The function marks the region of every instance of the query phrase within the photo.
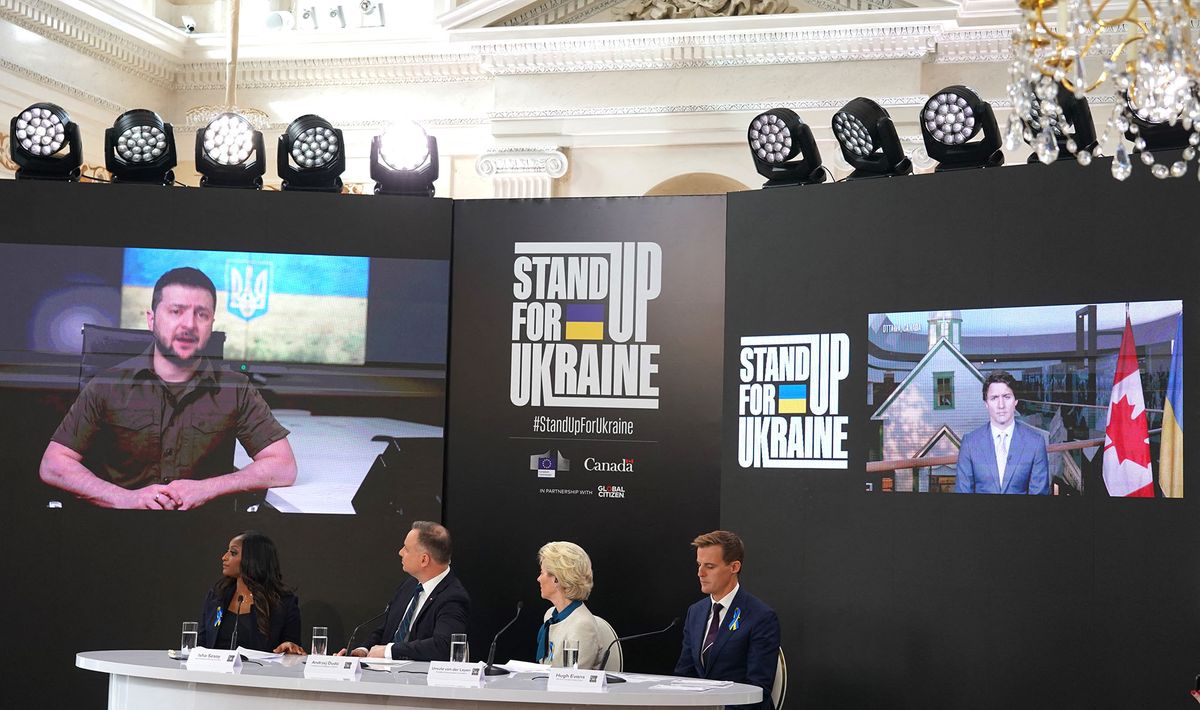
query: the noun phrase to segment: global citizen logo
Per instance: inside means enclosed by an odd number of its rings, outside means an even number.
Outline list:
[[[848,417],[840,414],[840,385],[849,373],[850,338],[844,333],[759,336],[742,337],[738,363],[738,461],[741,468],[789,468],[848,469],[846,444]]]
[[[634,460],[631,458],[623,458],[619,461],[600,461],[592,457],[590,457],[584,460],[584,469],[588,471],[613,472],[630,473],[634,473]]]
[[[648,341],[648,303],[658,297],[661,290],[662,248],[655,242],[516,242],[514,248],[512,297],[510,401],[516,406],[639,409],[658,409],[659,391],[655,382],[661,345]]]
[[[623,486],[611,485],[599,485],[597,488],[597,497],[601,498],[620,499],[624,499],[626,495]]]
[[[553,451],[548,451],[530,456],[530,469],[536,472],[539,478],[555,478],[558,471],[570,471],[570,461],[562,456],[561,452],[557,450]]]

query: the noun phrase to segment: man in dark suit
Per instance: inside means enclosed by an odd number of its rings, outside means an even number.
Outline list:
[[[958,458],[955,491],[959,493],[975,493],[1048,495],[1051,491],[1046,444],[1043,436],[1031,427],[1016,420],[1015,379],[1006,371],[996,371],[989,374],[982,384],[983,399],[989,415],[989,422],[966,435],[963,439]]]
[[[352,655],[425,661],[450,659],[450,635],[467,632],[470,601],[469,595],[449,566],[452,548],[450,534],[444,526],[431,522],[419,521],[414,523],[399,553],[404,571],[411,576],[396,591],[383,624],[371,633],[364,647],[355,648]]]
[[[763,688],[763,699],[759,704],[736,707],[772,710],[771,689],[775,679],[780,643],[780,628],[777,615],[769,606],[740,587],[739,577],[744,555],[744,546],[739,536],[729,531],[718,530],[698,536],[692,543],[696,550],[700,588],[708,596],[689,607],[684,628],[682,651],[675,669],[675,675],[738,682]]]

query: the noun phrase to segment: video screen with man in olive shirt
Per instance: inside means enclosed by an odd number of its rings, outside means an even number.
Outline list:
[[[0,312],[6,325],[0,395],[32,400],[29,451],[21,458],[42,483],[51,508],[85,504],[118,509],[185,510],[216,505],[243,511],[349,514],[436,505],[441,486],[449,268],[446,260],[223,251],[0,244],[0,256],[19,274],[36,274]]]

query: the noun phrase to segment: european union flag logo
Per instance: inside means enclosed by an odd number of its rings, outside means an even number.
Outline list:
[[[807,410],[807,384],[794,384],[792,385],[780,385],[778,389],[778,414],[805,414]]]
[[[604,340],[604,304],[567,304],[566,309],[566,329],[565,336],[566,340]]]

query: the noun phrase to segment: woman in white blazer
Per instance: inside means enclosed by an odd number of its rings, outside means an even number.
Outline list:
[[[540,571],[537,580],[539,584],[541,597],[553,604],[546,613],[538,634],[537,661],[543,664],[558,667],[564,667],[563,648],[564,642],[577,642],[579,650],[578,669],[596,669],[602,653],[595,619],[584,603],[593,589],[593,573],[590,559],[582,547],[570,542],[556,541],[545,544],[538,552]]]

